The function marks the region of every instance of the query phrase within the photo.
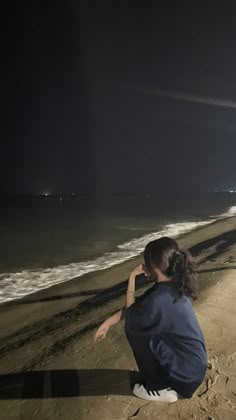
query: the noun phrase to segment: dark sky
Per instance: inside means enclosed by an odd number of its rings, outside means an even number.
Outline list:
[[[14,193],[73,192],[137,192],[207,190],[236,188],[235,156],[236,156],[236,7],[233,2],[131,1],[122,2],[104,1],[34,1],[9,5],[5,18],[7,23],[4,40],[4,58],[3,63],[4,83],[2,116],[3,122],[0,178],[2,192]]]

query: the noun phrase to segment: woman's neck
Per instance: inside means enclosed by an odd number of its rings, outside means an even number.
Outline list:
[[[171,278],[164,275],[163,273],[159,272],[156,280],[157,283],[162,282],[170,281],[172,280]]]

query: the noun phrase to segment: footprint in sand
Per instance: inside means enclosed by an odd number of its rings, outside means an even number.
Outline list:
[[[217,365],[219,357],[218,359],[218,356],[215,355],[211,357],[208,361],[208,369],[215,369]]]
[[[235,352],[231,354],[227,357],[227,365],[231,367],[232,365],[236,363],[236,352]]]

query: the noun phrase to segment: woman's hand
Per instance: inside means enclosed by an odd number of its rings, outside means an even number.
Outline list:
[[[94,342],[100,341],[104,339],[105,338],[107,333],[109,329],[109,326],[106,321],[104,321],[97,330],[94,337]]]
[[[140,274],[145,273],[143,264],[140,264],[134,268],[131,273],[131,274],[135,276]]]
[[[122,316],[122,311],[123,313],[124,307],[116,312],[103,322],[97,330],[94,336],[94,342],[99,341],[105,338],[108,331],[110,327],[114,325],[120,321]]]

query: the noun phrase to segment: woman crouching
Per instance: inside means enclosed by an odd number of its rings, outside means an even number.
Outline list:
[[[134,385],[133,390],[135,396],[148,400],[175,402],[178,398],[178,394],[185,398],[190,398],[203,380],[207,369],[207,354],[203,334],[193,309],[191,299],[195,297],[196,265],[194,259],[188,251],[180,250],[176,241],[167,237],[163,237],[147,244],[144,251],[144,263],[135,268],[130,274],[126,296],[126,303],[125,307],[106,320],[98,329],[94,337],[95,341],[105,337],[109,327],[125,317],[125,331],[127,339],[130,345],[141,376],[139,382]],[[142,295],[135,299],[135,277],[143,272],[149,279],[154,281],[154,285],[147,290]]]

